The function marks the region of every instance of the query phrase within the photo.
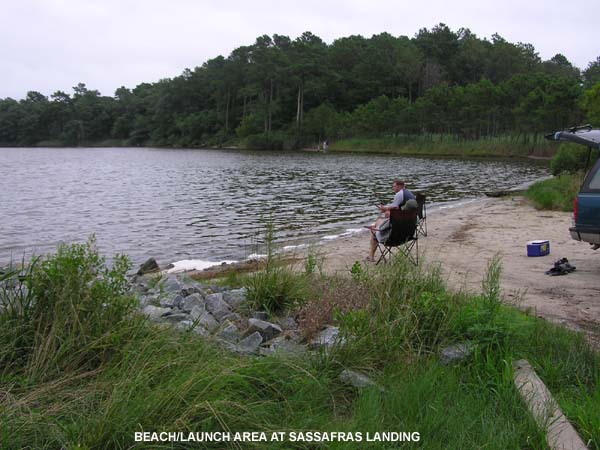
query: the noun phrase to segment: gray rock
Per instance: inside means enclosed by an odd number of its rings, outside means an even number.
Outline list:
[[[193,294],[202,294],[202,290],[200,287],[192,285],[185,285],[182,289],[182,295],[185,297],[189,296]]]
[[[468,342],[453,345],[445,348],[441,350],[440,355],[440,362],[445,365],[447,365],[455,363],[460,362],[469,358],[473,352],[475,348],[473,344]]]
[[[272,339],[282,333],[282,329],[278,325],[268,322],[254,318],[250,318],[248,321],[249,328],[248,329],[248,333],[259,332],[265,341],[268,341]]]
[[[160,319],[168,322],[175,323],[190,319],[189,315],[185,313],[170,313],[172,314],[167,314],[160,317]]]
[[[168,275],[166,279],[161,283],[162,290],[167,293],[175,293],[180,294],[183,287],[182,283],[179,281],[175,275]]]
[[[205,305],[207,310],[212,313],[215,318],[220,321],[226,316],[231,313],[229,306],[223,299],[223,293],[215,293],[208,295],[205,299]]]
[[[204,337],[208,337],[210,336],[210,332],[205,328],[204,327],[197,324],[196,324],[192,326],[191,331],[200,336]]]
[[[223,298],[223,294],[221,293],[215,293],[213,292],[205,296],[206,301],[215,302],[222,302],[226,305],[229,306],[224,302]]]
[[[159,266],[154,258],[149,258],[148,260],[141,265],[137,273],[137,275],[143,275],[148,273],[152,273],[159,272],[160,270]]]
[[[201,326],[207,330],[211,332],[212,332],[219,327],[219,323],[217,321],[212,315],[211,313],[207,312],[199,318],[198,323]]]
[[[147,306],[152,304],[154,299],[151,297],[142,295],[138,297],[139,303],[141,309],[145,308]]]
[[[261,356],[265,356],[265,357],[273,355],[275,352],[272,348],[268,347],[259,347],[258,352],[259,355]]]
[[[298,329],[298,325],[294,318],[290,317],[286,317],[280,320],[280,324],[284,329],[289,330],[296,330]]]
[[[194,322],[196,324],[211,332],[218,328],[219,324],[215,319],[211,313],[206,311],[203,307],[195,306],[190,313],[190,317]]]
[[[191,320],[187,319],[188,320],[183,320],[175,324],[175,328],[181,331],[186,331],[190,330],[193,326],[193,322]]]
[[[147,284],[143,282],[139,282],[134,285],[132,285],[132,289],[135,291],[142,293],[144,293],[148,292],[149,288]]]
[[[171,311],[171,309],[158,307],[151,305],[147,305],[149,306],[144,307],[142,311],[142,314],[146,315],[148,318],[153,319],[157,319]]]
[[[240,288],[242,289],[237,289],[228,291],[223,293],[223,299],[231,308],[236,309],[241,305],[247,300],[247,294],[245,288]]]
[[[218,337],[226,341],[234,343],[238,341],[241,337],[238,327],[234,324],[230,322],[226,322],[218,334]]]
[[[348,369],[345,369],[340,373],[339,378],[343,383],[359,388],[365,388],[375,386],[377,386],[375,382],[365,375]]]
[[[261,311],[256,311],[252,313],[252,317],[259,320],[267,321],[269,318],[269,316],[267,312]]]
[[[154,295],[150,295],[146,296],[146,304],[157,306],[160,306],[160,302],[161,296],[158,294]]]
[[[196,293],[185,297],[184,297],[182,302],[180,308],[185,311],[190,311],[196,306],[200,306],[204,307],[204,300],[200,293]]]
[[[263,340],[262,335],[258,332],[254,332],[239,342],[238,347],[237,345],[238,350],[244,353],[255,353],[258,349]]]
[[[339,335],[339,328],[337,327],[329,326],[321,331],[310,343],[312,348],[319,348],[323,347],[329,349],[336,345],[343,345],[345,341]]]
[[[235,313],[231,313],[224,316],[223,317],[221,321],[223,322],[227,321],[234,322],[238,322],[242,320],[242,316],[240,314],[233,312]]]
[[[163,307],[174,308],[176,302],[176,298],[181,296],[176,296],[170,295],[166,294],[168,295],[162,297],[159,302],[160,306]]]
[[[273,354],[273,353],[282,354],[301,354],[307,352],[306,346],[298,344],[292,340],[287,336],[278,336],[270,341],[268,344],[268,347],[261,347],[260,351],[262,355]]]
[[[196,320],[205,313],[206,313],[206,310],[203,305],[197,305],[192,308],[192,309],[189,314],[190,314],[190,319],[194,321]]]
[[[173,307],[176,308],[182,309],[182,306],[184,301],[184,297],[181,295],[177,295],[173,300]]]

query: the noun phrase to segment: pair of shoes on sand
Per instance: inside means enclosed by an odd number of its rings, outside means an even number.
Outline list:
[[[549,270],[544,273],[552,276],[565,275],[577,269],[570,264],[567,258],[562,258],[554,263],[554,266]]]

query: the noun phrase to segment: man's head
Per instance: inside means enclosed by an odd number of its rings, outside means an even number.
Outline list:
[[[405,185],[404,181],[397,179],[396,178],[393,182],[393,188],[394,192],[398,192],[403,189],[404,189]]]

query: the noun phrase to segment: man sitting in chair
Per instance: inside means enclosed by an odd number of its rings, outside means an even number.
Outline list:
[[[392,209],[410,210],[419,208],[415,196],[410,190],[406,189],[404,181],[397,179],[393,180],[393,188],[395,195],[391,204],[387,205],[382,204],[378,206],[383,215],[378,218],[371,228],[370,245],[370,251],[366,261],[375,261],[374,257],[377,246],[377,242],[382,242],[387,239],[386,226],[389,230],[389,211]]]

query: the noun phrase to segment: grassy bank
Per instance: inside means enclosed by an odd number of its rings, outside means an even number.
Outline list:
[[[538,182],[529,187],[524,195],[531,200],[537,209],[548,210],[555,210],[567,212],[573,211],[574,200],[580,188],[584,176],[583,172],[573,173],[564,173],[556,177]]]
[[[440,156],[493,157],[524,157],[528,156],[543,157],[551,157],[556,150],[556,144],[542,140],[535,140],[531,137],[498,137],[475,140],[464,140],[445,135],[427,135],[425,136],[404,136],[381,138],[358,138],[342,140],[331,144],[330,149],[334,151],[345,152],[370,152],[409,155]]]
[[[317,322],[313,329],[331,321],[339,325],[347,344],[330,350],[294,356],[240,357],[192,334],[157,327],[132,314],[135,308],[122,280],[128,264],[124,258],[108,270],[91,245],[62,247],[56,255],[22,270],[0,274],[0,298],[5,305],[0,315],[0,447],[48,449],[189,448],[190,444],[144,444],[134,442],[134,431],[343,431],[348,432],[419,431],[419,443],[405,443],[406,448],[447,449],[546,448],[544,434],[534,423],[512,384],[512,360],[528,358],[584,438],[600,446],[600,360],[580,336],[502,305],[499,295],[500,262],[492,262],[479,296],[449,292],[437,268],[414,267],[401,259],[388,266],[371,270],[356,264],[350,277],[339,279],[320,274],[313,262],[307,261],[304,272],[287,272],[276,265],[267,276],[261,273],[238,280],[249,284],[251,302],[297,308],[301,323]],[[403,448],[401,443],[286,442],[273,442],[196,444],[200,448]],[[439,349],[466,340],[475,348],[470,360],[449,367],[439,363]],[[339,382],[338,375],[346,367],[368,374],[380,386],[358,390]]]

